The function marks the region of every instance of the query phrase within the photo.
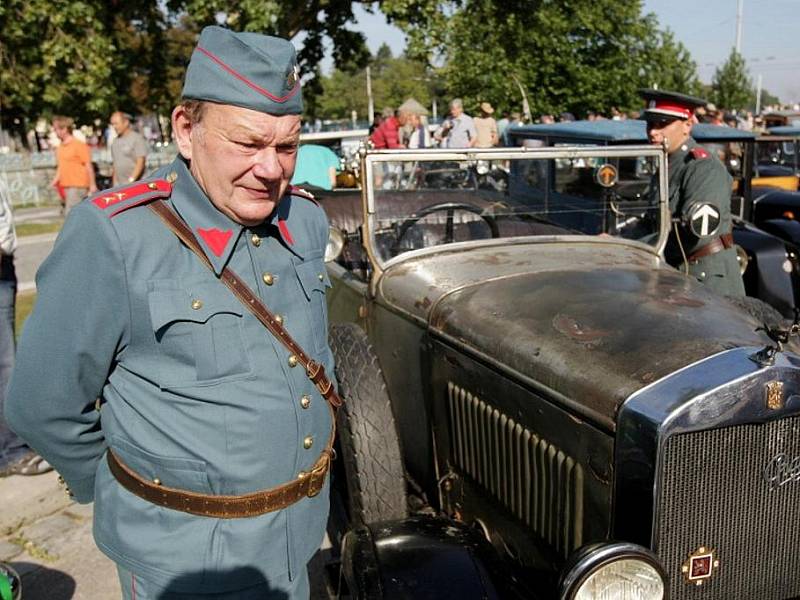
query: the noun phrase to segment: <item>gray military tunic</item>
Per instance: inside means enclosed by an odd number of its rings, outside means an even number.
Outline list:
[[[692,137],[683,146],[668,157],[669,171],[669,203],[672,216],[681,220],[677,227],[684,253],[688,257],[722,235],[732,233],[732,220],[730,206],[732,179],[723,164],[710,153],[698,145]],[[681,270],[688,268],[688,274],[724,295],[745,295],[744,288],[735,249],[729,248],[692,260],[686,266],[673,227],[665,253],[668,262]],[[703,205],[710,205],[719,215],[719,230],[714,236],[704,237],[696,235],[689,226],[689,220],[694,211]]]
[[[59,470],[78,502],[95,502],[94,535],[100,549],[123,568],[153,582],[179,582],[183,591],[221,591],[300,574],[323,540],[328,511],[328,481],[319,496],[303,499],[287,509],[251,518],[221,519],[196,516],[156,506],[128,492],[111,475],[104,456],[108,447],[139,474],[167,486],[207,494],[240,495],[286,483],[314,465],[327,441],[331,424],[329,408],[301,366],[290,367],[289,354],[217,278],[227,263],[283,321],[290,334],[333,377],[332,356],[327,343],[326,291],[330,284],[323,260],[329,229],[323,210],[310,200],[287,194],[264,225],[244,228],[214,208],[180,158],[154,177],[176,174],[167,200],[196,234],[215,269],[213,274],[144,204],[155,195],[153,178],[108,192],[80,204],[68,218],[51,254],[37,274],[38,300],[22,336],[6,409],[10,425]],[[102,409],[95,410],[95,398],[102,398]]]

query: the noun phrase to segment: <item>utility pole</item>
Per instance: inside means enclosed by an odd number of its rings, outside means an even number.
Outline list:
[[[374,104],[372,92],[371,81],[371,73],[370,66],[366,66],[366,82],[368,102],[368,116],[370,126],[374,121]]]
[[[757,89],[756,100],[755,115],[760,114],[761,110],[762,81],[762,74],[759,74],[757,80]]]
[[[738,0],[737,10],[736,25],[736,36],[735,49],[737,53],[741,54],[742,23],[743,19],[743,0]]]

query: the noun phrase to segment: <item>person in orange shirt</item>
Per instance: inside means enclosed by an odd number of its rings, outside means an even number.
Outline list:
[[[73,121],[70,117],[57,116],[53,118],[52,125],[55,132],[61,143],[56,149],[57,171],[55,176],[51,183],[53,187],[63,188],[65,201],[65,215],[86,196],[97,191],[94,170],[88,145],[73,136]]]

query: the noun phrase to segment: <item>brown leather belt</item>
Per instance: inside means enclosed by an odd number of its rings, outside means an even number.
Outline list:
[[[333,421],[329,443],[310,471],[302,473],[297,479],[272,488],[244,495],[209,495],[167,487],[142,477],[126,465],[109,449],[107,453],[107,461],[111,472],[117,481],[130,492],[150,502],[167,508],[201,516],[227,519],[252,517],[286,508],[304,498],[317,496],[322,489],[333,455],[332,443],[335,436],[335,416]]]
[[[144,479],[119,460],[109,448],[107,455],[107,462],[112,473],[118,482],[130,492],[154,504],[195,515],[227,519],[252,517],[286,508],[304,498],[317,496],[322,489],[331,459],[331,453],[325,450],[311,471],[294,480],[276,487],[240,496],[208,495],[166,487]]]
[[[734,241],[731,233],[727,233],[715,238],[710,242],[690,255],[687,260],[689,263],[695,261],[703,257],[711,255],[734,246]]]

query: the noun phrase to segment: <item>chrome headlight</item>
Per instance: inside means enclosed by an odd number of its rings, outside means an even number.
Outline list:
[[[476,164],[476,171],[478,175],[485,175],[489,173],[490,169],[490,165],[489,161],[485,160],[478,160]]]
[[[656,556],[646,548],[630,543],[601,543],[585,546],[574,553],[566,566],[560,584],[560,598],[567,600],[661,600],[667,597],[666,581],[663,570]]]
[[[345,242],[344,236],[342,232],[334,227],[329,227],[329,236],[326,247],[324,261],[329,262],[336,260],[342,252]]]

